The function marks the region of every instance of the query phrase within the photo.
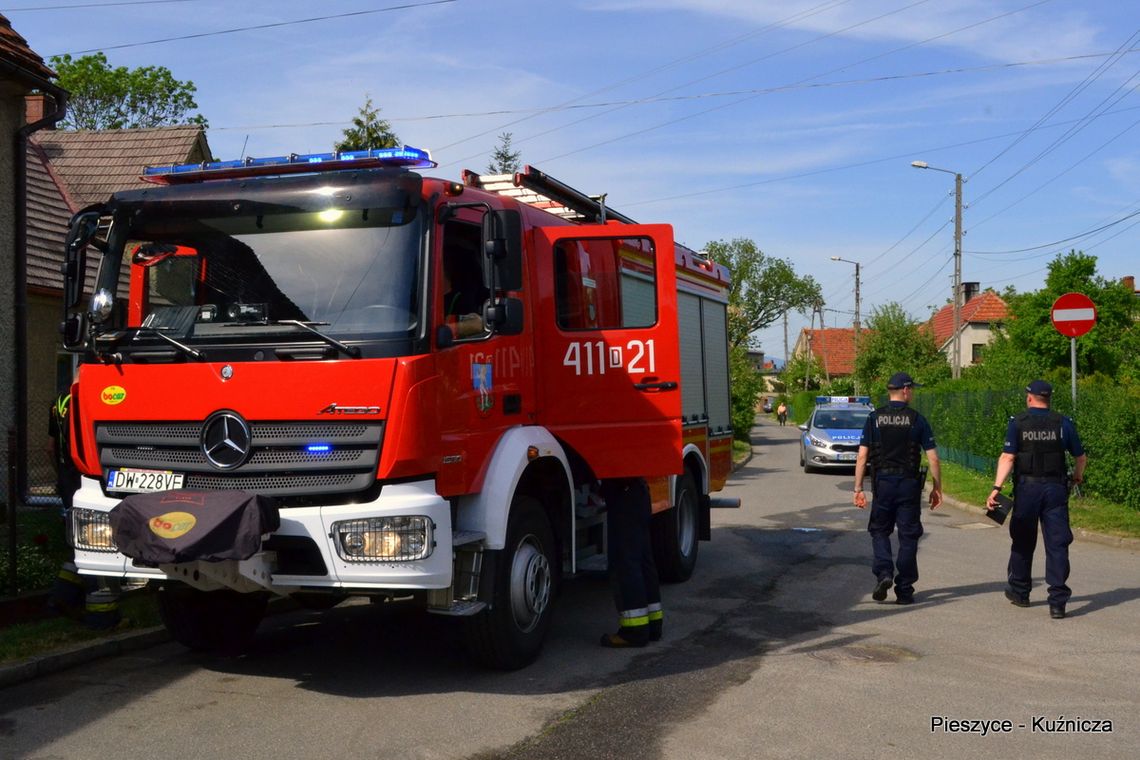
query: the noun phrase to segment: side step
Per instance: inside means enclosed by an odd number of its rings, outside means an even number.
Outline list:
[[[726,497],[710,497],[709,502],[709,508],[731,508],[735,509],[741,507],[742,503],[740,498]]]
[[[472,616],[477,614],[487,607],[486,602],[480,601],[472,601],[454,600],[448,608],[427,608],[428,612],[433,614],[456,617],[461,617]]]

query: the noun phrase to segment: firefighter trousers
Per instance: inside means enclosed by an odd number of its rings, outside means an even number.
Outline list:
[[[619,616],[619,625],[622,632],[637,637],[648,637],[652,622],[658,630],[663,616],[659,580],[653,557],[650,539],[651,503],[648,486],[642,478],[605,481],[602,491],[607,505],[607,519],[609,575]]]

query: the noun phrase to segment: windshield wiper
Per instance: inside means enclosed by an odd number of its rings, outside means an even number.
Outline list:
[[[141,326],[136,329],[136,335],[144,331],[154,335],[165,341],[178,349],[187,355],[199,361],[204,361],[206,357],[204,353],[180,342],[164,334],[159,328]]]
[[[329,345],[341,351],[352,358],[361,358],[361,352],[358,346],[350,346],[316,329],[313,325],[319,325],[324,326],[331,323],[325,322],[306,322],[298,320],[276,320],[273,324],[293,325],[301,328],[313,334]]]

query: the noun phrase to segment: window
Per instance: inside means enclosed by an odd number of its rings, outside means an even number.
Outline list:
[[[481,243],[482,237],[479,225],[452,220],[444,225],[442,252],[441,319],[451,330],[456,339],[482,336],[486,331],[483,319],[483,309],[491,293],[483,281]]]
[[[980,363],[983,359],[985,344],[974,343],[971,347],[971,361],[974,365]]]
[[[559,241],[554,250],[557,325],[564,330],[601,329],[648,327],[657,322],[655,251],[650,239],[587,239]]]

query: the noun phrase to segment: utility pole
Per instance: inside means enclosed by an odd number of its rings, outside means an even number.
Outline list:
[[[788,313],[786,307],[783,316],[783,326],[784,348],[784,353],[783,357],[785,368],[789,357],[788,338]]]
[[[856,364],[859,353],[859,342],[861,329],[860,314],[861,305],[860,290],[860,263],[855,261],[836,256],[830,256],[831,260],[853,264],[855,268],[854,292],[855,302],[853,328],[853,338],[854,360]],[[856,395],[858,394],[857,376],[853,373],[852,377],[853,385],[853,389]]]
[[[932,166],[923,161],[912,161],[911,166],[915,168],[932,170],[955,175],[955,219],[954,252],[953,303],[953,325],[951,365],[953,378],[958,379],[961,373],[961,318],[962,298],[961,275],[962,211],[962,192],[963,178],[961,173]]]
[[[952,372],[952,378],[956,379],[960,377],[961,371],[961,320],[962,298],[961,265],[962,241],[962,173],[955,173],[955,227],[954,250],[954,297],[953,316],[954,320]]]

